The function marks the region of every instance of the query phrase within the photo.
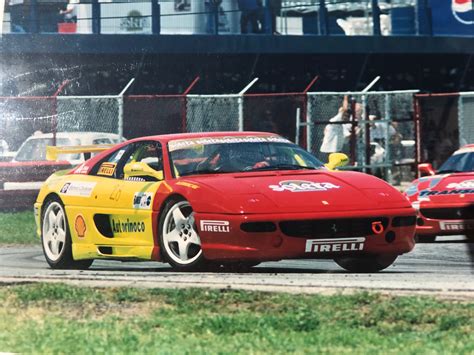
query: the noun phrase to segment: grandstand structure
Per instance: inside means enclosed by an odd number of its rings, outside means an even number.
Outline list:
[[[69,6],[64,0],[8,0],[3,13],[0,52],[0,108],[2,112],[1,134],[6,136],[16,121],[36,123],[23,123],[28,129],[51,117],[60,124],[54,129],[80,129],[77,112],[103,112],[105,105],[94,102],[109,102],[109,113],[122,112],[124,133],[127,138],[142,134],[140,122],[148,133],[169,133],[178,121],[177,130],[187,129],[211,112],[213,119],[207,123],[212,129],[220,116],[231,115],[242,118],[244,129],[252,129],[267,111],[277,116],[285,135],[316,150],[326,121],[335,113],[345,93],[365,104],[362,122],[375,112],[383,114],[387,125],[394,121],[405,127],[404,139],[416,144],[411,163],[429,160],[432,143],[442,138],[452,143],[452,149],[474,138],[474,125],[474,79],[474,8],[471,0],[303,0],[264,0],[260,9],[258,33],[243,34],[240,21],[243,12],[237,0],[70,0]],[[377,75],[381,78],[370,90],[386,93],[371,101],[361,92]],[[75,7],[76,21],[66,23],[59,13],[71,5]],[[236,94],[257,76],[259,80],[246,91],[244,99]],[[388,92],[415,90],[402,100]],[[122,99],[119,95],[133,77],[133,82]],[[298,119],[302,122],[302,133],[295,132]],[[330,105],[317,105],[327,95]],[[311,136],[304,123],[314,123]],[[370,163],[369,154],[355,158]],[[437,137],[438,132],[449,132],[449,136]],[[369,150],[371,142],[367,138],[363,145]],[[272,28],[272,15],[277,27]],[[216,104],[207,110],[209,103]]]
[[[66,0],[7,0],[3,18],[1,47],[2,95],[50,95],[65,78],[73,81],[66,89],[65,94],[80,95],[116,94],[131,77],[138,78],[130,91],[135,94],[177,94],[196,76],[203,78],[194,89],[196,93],[233,93],[254,77],[260,77],[259,83],[252,88],[257,92],[289,92],[301,90],[312,77],[319,75],[318,89],[325,91],[361,90],[377,75],[383,76],[376,88],[386,90],[418,89],[427,92],[474,91],[474,12],[471,0],[310,0],[304,1],[264,0],[261,15],[260,34],[241,34],[238,0],[222,0],[214,10],[207,8],[204,0],[73,0],[77,13],[77,23],[64,24],[59,12],[67,6]],[[272,31],[270,18],[276,2],[276,28]],[[216,19],[219,25],[209,30],[209,23]]]

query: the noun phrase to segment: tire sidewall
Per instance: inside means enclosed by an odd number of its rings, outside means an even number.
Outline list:
[[[178,203],[185,201],[189,203],[186,199],[182,198],[174,198],[168,201],[167,201],[159,219],[159,241],[162,259],[176,269],[185,271],[186,270],[194,270],[204,266],[205,262],[202,250],[200,257],[199,257],[191,263],[187,264],[181,264],[177,262],[170,257],[166,248],[165,249],[164,232],[166,227],[165,224],[165,220],[167,215],[173,206]],[[196,227],[195,229],[196,233],[198,232]]]

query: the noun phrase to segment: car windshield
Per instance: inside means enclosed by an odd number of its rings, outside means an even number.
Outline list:
[[[474,171],[474,152],[467,152],[453,155],[442,165],[438,171],[438,173],[462,172],[470,172]]]
[[[323,169],[323,163],[300,147],[283,138],[275,136],[256,136],[244,137],[237,137],[217,137],[170,141],[168,145],[171,160],[174,165],[174,172],[176,176],[182,176],[200,174],[229,173],[259,171],[286,170]]]
[[[49,145],[53,145],[53,138],[33,138],[28,140],[21,146],[16,155],[15,160],[18,161],[46,161],[46,147]],[[64,146],[79,145],[81,141],[77,140],[72,140],[68,138],[56,138],[57,145]],[[63,160],[68,161],[77,160],[81,158],[80,154],[62,154],[58,156],[58,160]]]

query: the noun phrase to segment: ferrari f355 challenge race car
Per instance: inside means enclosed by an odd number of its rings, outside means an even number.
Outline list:
[[[424,176],[414,181],[405,192],[413,206],[419,211],[416,232],[418,242],[434,242],[438,236],[470,234],[474,234],[474,145],[467,145],[454,152],[436,172],[430,164],[420,164],[419,168],[420,174]]]
[[[416,212],[402,194],[384,181],[364,173],[330,170],[348,158],[342,154],[332,155],[328,167],[300,147],[275,134],[256,132],[215,132],[144,137],[118,144],[67,172],[55,173],[45,182],[39,193],[35,207],[37,227],[47,262],[53,268],[88,268],[94,259],[151,260],[167,262],[177,269],[199,268],[206,264],[228,265],[234,263],[253,265],[263,261],[300,258],[319,259],[333,259],[346,270],[357,272],[375,272],[390,266],[399,255],[410,251],[414,246]],[[50,155],[70,153],[72,148],[51,147]]]

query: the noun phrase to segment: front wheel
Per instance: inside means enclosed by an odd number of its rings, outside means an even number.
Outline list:
[[[346,270],[351,272],[360,273],[368,273],[377,272],[382,270],[392,265],[398,256],[399,255],[377,255],[373,256],[349,257],[340,257],[333,259],[337,264]]]
[[[43,251],[47,262],[52,269],[86,269],[92,264],[93,260],[84,260],[74,261],[72,254],[72,243],[67,218],[63,204],[58,198],[53,198],[45,203],[42,215],[42,231],[41,236]]]
[[[193,210],[189,202],[183,199],[176,199],[168,202],[164,209],[160,219],[160,244],[164,259],[172,266],[177,269],[188,270],[199,268],[204,265],[204,259],[201,247],[201,243],[195,223]]]

